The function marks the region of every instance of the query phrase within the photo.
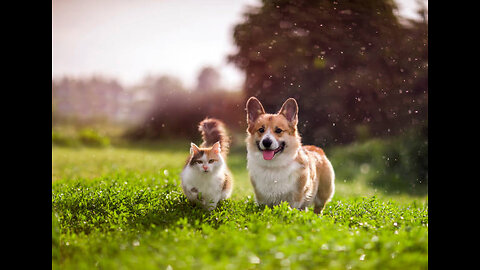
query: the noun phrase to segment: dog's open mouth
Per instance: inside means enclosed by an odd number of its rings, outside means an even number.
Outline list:
[[[262,150],[263,156],[263,157],[265,160],[269,160],[273,159],[274,156],[278,153],[279,153],[284,150],[285,144],[285,142],[282,142],[280,146],[277,148],[273,150]]]

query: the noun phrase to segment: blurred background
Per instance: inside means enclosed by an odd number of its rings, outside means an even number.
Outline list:
[[[390,191],[423,195],[427,193],[428,171],[428,2],[424,0],[358,0],[352,1],[308,0],[241,0],[237,1],[205,0],[160,1],[146,0],[131,1],[121,0],[52,0],[52,148],[107,147],[144,145],[150,143],[178,141],[200,141],[197,125],[205,116],[219,118],[227,124],[233,139],[232,154],[243,155],[246,125],[245,104],[250,95],[259,98],[267,112],[276,112],[287,98],[294,97],[299,105],[299,130],[305,144],[314,144],[326,149],[337,169],[337,181],[355,181],[360,174],[371,185]],[[188,144],[178,149],[188,154]],[[246,170],[242,162],[237,171]],[[52,182],[56,178],[52,164]]]

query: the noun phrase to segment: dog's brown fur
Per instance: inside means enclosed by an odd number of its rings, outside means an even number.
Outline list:
[[[297,131],[298,115],[298,106],[295,99],[291,98],[286,101],[277,114],[266,114],[258,98],[252,97],[247,102],[247,120],[248,124],[247,133],[248,168],[256,199],[259,204],[274,205],[286,200],[293,208],[304,209],[314,203],[314,213],[322,213],[326,203],[330,201],[334,192],[334,171],[323,150],[317,146],[309,145],[302,146],[300,136]],[[286,142],[283,150],[275,155],[272,160],[262,160],[257,152],[261,153],[258,143],[267,130],[271,132],[268,134],[272,136],[279,142]],[[276,185],[278,176],[281,177],[281,185]]]

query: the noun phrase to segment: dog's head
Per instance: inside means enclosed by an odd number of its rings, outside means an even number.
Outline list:
[[[264,160],[271,160],[280,155],[294,155],[300,144],[300,138],[297,131],[298,115],[298,106],[296,100],[292,98],[287,99],[283,104],[280,110],[275,114],[266,113],[262,105],[258,99],[254,97],[250,97],[246,104],[248,129],[247,130],[248,134],[247,141],[249,151],[256,151],[261,152]]]

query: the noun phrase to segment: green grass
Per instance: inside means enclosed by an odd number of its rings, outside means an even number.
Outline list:
[[[245,150],[241,146],[233,149],[228,161],[235,178],[233,198],[222,203],[213,212],[207,212],[188,203],[181,191],[179,175],[188,153],[188,142],[165,142],[157,144],[144,144],[133,147],[83,148],[52,147],[52,263],[54,269],[310,269],[428,269],[428,195],[404,193],[395,194],[372,185],[360,172],[358,179],[341,179],[353,174],[341,172],[354,169],[337,167],[337,190],[333,200],[327,206],[322,216],[315,215],[312,210],[303,213],[284,204],[273,208],[256,207],[246,169]],[[331,156],[333,165],[344,163],[344,159]],[[331,151],[340,157],[343,152]]]

